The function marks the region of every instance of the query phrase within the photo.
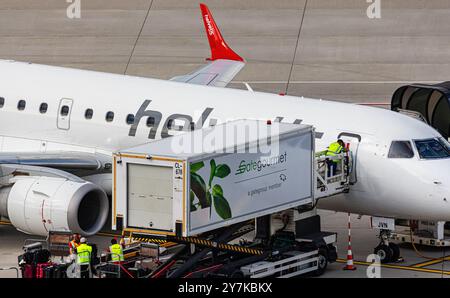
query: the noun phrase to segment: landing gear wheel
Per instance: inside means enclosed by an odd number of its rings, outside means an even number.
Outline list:
[[[326,249],[324,248],[320,248],[318,252],[318,268],[314,273],[315,276],[319,276],[323,274],[325,271],[328,265],[328,254]]]
[[[391,261],[393,262],[397,262],[399,260],[400,256],[400,249],[398,245],[390,242],[389,245],[389,247],[392,251],[393,252]]]
[[[380,262],[384,264],[384,263],[388,263],[392,260],[393,252],[389,245],[381,244],[374,249],[374,253],[378,255],[380,258]]]

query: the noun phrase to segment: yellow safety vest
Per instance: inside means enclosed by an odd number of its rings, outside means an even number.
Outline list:
[[[71,253],[75,253],[78,246],[79,246],[79,242],[78,244],[75,240],[71,240],[69,244],[70,244],[70,249]]]
[[[119,244],[114,244],[110,246],[111,257],[112,261],[123,261],[124,259],[122,246]]]
[[[92,247],[84,243],[81,243],[77,248],[77,263],[81,265],[85,265],[90,263],[91,255],[92,251]]]
[[[337,142],[333,142],[335,143],[330,144],[326,153],[326,156],[336,156],[338,154],[342,153],[343,149],[343,147]],[[337,163],[340,161],[334,160],[333,161],[333,162]]]

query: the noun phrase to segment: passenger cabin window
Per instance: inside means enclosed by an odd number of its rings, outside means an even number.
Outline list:
[[[126,119],[126,123],[129,124],[133,124],[134,122],[135,116],[132,114],[128,114]]]
[[[48,106],[48,104],[46,103],[41,103],[40,107],[39,108],[40,113],[42,113],[42,114],[47,112]]]
[[[105,117],[107,122],[112,122],[114,118],[114,112],[110,111],[106,113],[106,117]]]
[[[175,123],[174,119],[169,119],[167,123],[167,127],[168,129],[172,129],[174,126],[174,121]]]
[[[93,110],[91,108],[87,108],[89,109],[86,109],[85,114],[85,118],[88,119],[92,119],[93,115]]]
[[[19,111],[20,110],[21,111],[25,109],[26,103],[26,101],[24,100],[19,100],[17,107]]]
[[[0,108],[3,108],[5,101],[4,97],[0,97]]]
[[[416,140],[415,143],[417,149],[420,157],[422,159],[433,159],[446,158],[450,157],[450,150],[441,142],[435,139],[428,139],[424,140]]]
[[[60,112],[61,116],[67,116],[69,113],[69,106],[65,105],[61,107],[61,111]]]
[[[388,157],[389,158],[410,158],[414,157],[414,153],[410,142],[408,141],[393,141],[389,150]]]

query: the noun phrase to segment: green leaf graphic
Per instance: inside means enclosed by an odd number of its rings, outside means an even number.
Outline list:
[[[214,199],[214,206],[217,214],[223,219],[227,219],[232,217],[231,209],[228,202],[227,201],[222,195],[213,195]]]
[[[208,190],[206,193],[206,198],[207,206],[211,206],[211,194]]]
[[[194,211],[198,210],[197,209],[194,203],[195,195],[193,191],[191,189],[190,192],[190,212]]]
[[[212,192],[213,196],[218,196],[216,195],[223,196],[223,190],[221,186],[217,184],[212,188]]]
[[[208,204],[206,196],[207,191],[206,189],[206,185],[202,177],[199,175],[195,173],[190,173],[191,179],[191,189],[197,197],[199,200],[200,204],[202,208],[210,207],[210,203]]]
[[[210,175],[209,182],[208,184],[211,189],[211,184],[215,174],[216,168],[216,164],[214,159],[211,159],[210,164]]]
[[[197,172],[199,170],[204,167],[204,162],[202,161],[199,162],[190,164],[190,172],[193,173]]]
[[[224,178],[229,175],[231,171],[229,166],[225,164],[220,164],[215,170],[215,176],[220,178]]]

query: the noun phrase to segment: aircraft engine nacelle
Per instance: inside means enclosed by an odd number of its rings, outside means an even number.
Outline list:
[[[76,232],[88,236],[97,233],[104,225],[108,215],[108,198],[104,191],[93,183],[85,181],[72,181],[67,179],[42,176],[16,176],[10,180],[13,184],[0,189],[0,216],[7,217],[17,229],[28,234],[41,235],[47,235],[49,230],[68,231]]]

